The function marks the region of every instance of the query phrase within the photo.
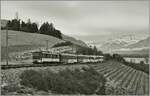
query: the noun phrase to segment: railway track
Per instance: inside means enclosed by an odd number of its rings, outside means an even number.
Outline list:
[[[21,68],[34,67],[42,67],[55,66],[64,66],[75,65],[77,64],[75,63],[69,64],[71,63],[67,64],[53,63],[47,63],[45,64],[13,64],[5,65],[1,65],[1,69],[5,70],[10,69]],[[76,65],[85,65],[86,64],[86,65],[99,64],[99,62],[94,63],[80,63]]]

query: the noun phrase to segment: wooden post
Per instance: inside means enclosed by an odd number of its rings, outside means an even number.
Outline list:
[[[6,64],[7,66],[9,62],[8,61],[8,27],[6,25]]]
[[[48,40],[46,40],[46,49],[48,52]]]

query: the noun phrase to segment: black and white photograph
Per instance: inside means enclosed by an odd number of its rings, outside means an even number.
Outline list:
[[[12,0],[0,0],[1,8],[1,30],[0,34],[1,42],[1,70],[0,74],[1,78],[1,95],[6,96],[16,95],[20,96],[45,95],[49,96],[54,95],[86,95],[127,96],[131,95],[138,96],[149,96],[149,39],[150,41],[149,32],[149,0],[76,0],[72,1],[64,0],[33,0],[22,0],[18,1]]]

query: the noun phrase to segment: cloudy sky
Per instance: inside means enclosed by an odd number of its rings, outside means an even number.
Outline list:
[[[25,21],[29,18],[34,22],[38,22],[40,26],[43,22],[49,21],[48,22],[54,23],[54,25],[57,29],[61,30],[64,34],[75,37],[82,40],[89,42],[90,41],[99,42],[108,39],[112,38],[116,36],[124,35],[133,33],[134,34],[148,34],[149,14],[149,9],[148,11],[149,5],[148,1],[137,1],[134,0],[130,1],[1,1],[1,18],[4,19],[11,19],[15,17],[15,12],[19,12],[19,18]]]

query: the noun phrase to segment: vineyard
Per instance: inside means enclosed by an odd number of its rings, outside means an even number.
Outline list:
[[[125,95],[148,95],[149,93],[149,76],[148,74],[141,71],[136,70],[121,63],[114,61],[107,61],[107,62],[95,64],[78,64],[67,66],[56,66],[46,67],[42,67],[20,68],[16,69],[2,70],[2,76],[1,74],[2,81],[1,79],[2,85],[0,86],[11,86],[11,87],[15,85],[16,86],[20,85],[19,82],[20,81],[19,77],[22,72],[27,69],[42,70],[50,70],[54,72],[59,72],[57,71],[63,70],[67,68],[72,69],[80,69],[83,67],[92,67],[105,76],[107,80],[107,82],[113,86],[113,88],[120,92],[125,92],[127,93],[122,93],[121,94]],[[108,91],[110,89],[105,90],[107,91],[106,94],[109,95],[117,95],[117,94],[112,92]],[[106,88],[109,88],[108,87],[106,84]],[[118,94],[119,96],[120,94],[120,93],[117,92]],[[122,89],[124,90],[126,91],[122,91]],[[131,91],[131,94],[130,93]]]
[[[101,63],[97,65],[94,65],[94,68],[101,73],[105,75],[104,76],[108,79],[107,80],[111,81],[114,86],[126,89],[131,91],[134,92],[135,95],[148,95],[149,93],[149,75],[141,71],[136,70],[132,68],[122,64],[118,62],[109,61],[111,62],[107,63],[109,62],[105,63]]]

